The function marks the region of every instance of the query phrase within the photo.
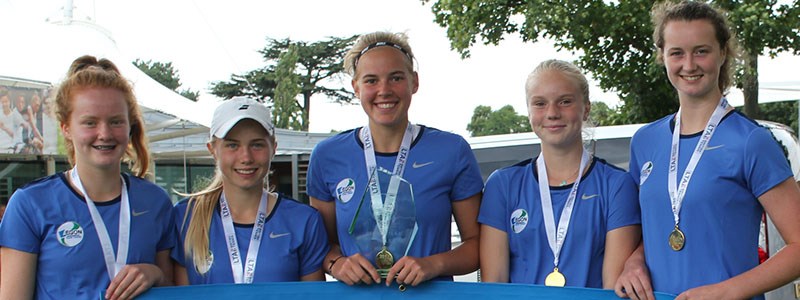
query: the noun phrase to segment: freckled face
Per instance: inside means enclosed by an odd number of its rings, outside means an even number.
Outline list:
[[[543,145],[558,147],[567,147],[582,143],[582,129],[583,121],[587,119],[589,115],[590,106],[586,105],[579,87],[575,81],[558,71],[550,70],[539,74],[535,79],[528,92],[528,112],[531,125],[534,131],[541,140]]]
[[[61,125],[63,136],[72,141],[75,153],[76,164],[101,169],[120,168],[120,161],[126,150],[129,143],[130,125],[127,105],[123,93],[115,89],[107,88],[87,88],[75,92],[71,103],[72,111],[67,122]]]
[[[725,60],[725,54],[717,40],[715,29],[708,20],[694,20],[692,21],[671,21],[664,27],[664,44],[663,53],[665,66],[669,80],[678,92],[680,99],[684,100],[712,98],[716,101],[722,96],[718,85],[721,67]]]

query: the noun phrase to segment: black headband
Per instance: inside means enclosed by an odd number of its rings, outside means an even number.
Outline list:
[[[404,54],[411,60],[413,61],[413,57],[401,46],[397,44],[391,42],[385,41],[381,41],[383,42],[377,42],[369,45],[362,50],[360,52],[356,57],[353,64],[353,68],[355,71],[355,68],[361,56],[362,56],[367,52],[372,49],[379,47],[385,46],[389,46],[395,48],[399,50]]]

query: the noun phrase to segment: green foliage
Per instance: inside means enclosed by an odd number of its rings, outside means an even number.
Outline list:
[[[171,90],[176,90],[180,85],[180,78],[173,66],[171,62],[164,63],[160,62],[155,62],[151,60],[144,61],[137,59],[132,63],[147,75]]]
[[[303,129],[301,124],[304,120],[302,114],[303,110],[297,105],[296,96],[300,93],[300,88],[299,84],[300,80],[299,75],[294,73],[296,68],[298,57],[295,45],[291,45],[288,50],[280,55],[279,61],[276,67],[275,76],[277,83],[275,88],[274,103],[272,114],[275,125],[279,128],[298,129]]]
[[[471,121],[467,126],[467,130],[471,132],[471,136],[481,136],[513,133],[528,132],[532,131],[527,116],[522,115],[518,115],[511,105],[507,105],[496,111],[492,111],[491,107],[480,105],[475,108]]]
[[[267,64],[263,67],[240,75],[233,74],[229,82],[214,82],[211,86],[211,93],[217,96],[228,99],[237,96],[247,96],[263,102],[272,102],[276,104],[275,110],[290,109],[285,113],[277,113],[289,117],[297,113],[299,127],[289,126],[294,129],[308,130],[310,117],[311,97],[318,94],[325,95],[331,101],[342,104],[350,104],[354,98],[354,94],[343,87],[332,87],[324,85],[335,79],[339,79],[343,72],[342,60],[347,50],[351,47],[357,36],[343,38],[331,37],[324,41],[310,42],[268,38],[266,47],[259,51]],[[296,62],[294,67],[286,65],[287,71],[290,67],[295,76],[290,76],[284,72],[282,76],[277,76],[279,64],[283,55],[293,47],[296,54]],[[275,103],[277,90],[282,81],[284,86],[292,82],[297,85],[297,89],[286,89],[281,91],[283,99],[295,99],[296,105],[292,106],[283,103],[279,106]],[[301,97],[297,99],[288,95],[295,90]],[[294,108],[299,108],[299,113]]]
[[[797,132],[798,128],[798,106],[797,101],[784,101],[782,102],[763,103],[759,104],[759,108],[761,111],[761,119],[775,122],[787,125],[789,126]]]
[[[592,120],[596,126],[605,126],[612,125],[613,121],[611,119],[617,112],[609,107],[606,103],[598,101],[591,103],[590,120]]]
[[[199,95],[200,97],[199,91],[193,91],[189,89],[186,89],[179,91],[179,94],[184,97],[188,99],[196,102],[199,98]]]
[[[677,110],[677,97],[667,78],[663,67],[655,62],[655,51],[651,36],[653,31],[649,13],[654,1],[639,0],[617,1],[566,0],[562,1],[481,0],[437,0],[431,7],[436,23],[446,28],[453,49],[461,53],[463,58],[470,56],[469,48],[477,43],[497,45],[507,34],[519,34],[524,41],[535,42],[543,38],[554,40],[558,49],[581,53],[576,63],[582,69],[591,73],[605,90],[615,89],[624,103],[619,109],[621,121],[625,123],[649,122]],[[769,0],[749,0],[745,1],[715,1],[715,5],[730,11],[730,18],[746,54],[762,55],[766,49],[771,56],[787,50],[800,54],[800,5],[779,5]],[[757,101],[757,94],[747,97],[746,102]],[[746,95],[753,95],[746,90],[758,87],[744,86]],[[739,72],[757,75],[757,70]],[[431,0],[421,0],[425,4]]]
[[[150,77],[166,87],[193,101],[197,101],[199,97],[199,92],[186,89],[178,92],[178,88],[181,86],[180,77],[177,70],[176,71],[171,62],[164,63],[150,60],[144,61],[137,58],[133,63],[139,69]]]

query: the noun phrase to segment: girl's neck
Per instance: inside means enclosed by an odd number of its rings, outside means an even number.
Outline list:
[[[680,99],[681,123],[680,134],[688,135],[697,133],[705,130],[707,124],[713,113],[719,104],[720,100],[722,97],[721,93],[714,93],[713,95],[702,99]],[[732,109],[730,106],[727,111]]]
[[[82,195],[96,202],[105,202],[110,201],[118,197],[121,193],[122,182],[121,181],[119,168],[103,169],[92,168],[81,165],[77,165],[72,172],[74,172],[77,168],[81,183],[87,195]],[[72,182],[73,186],[76,186],[76,183]]]
[[[262,195],[262,193],[266,193],[267,197],[267,213],[268,215],[275,203],[275,196],[260,189],[245,190],[232,188],[223,188],[223,192],[231,212],[233,222],[241,224],[251,224],[255,223],[256,218]]]
[[[548,179],[549,186],[557,186],[574,182],[578,175],[583,151],[582,141],[572,146],[565,148],[550,147],[543,144],[541,154],[544,158]],[[581,169],[579,173],[583,174],[589,165],[589,161],[582,171]]]
[[[369,126],[373,144],[374,146],[375,152],[386,153],[391,153],[398,152],[402,142],[402,140],[407,128],[408,121],[397,123],[401,125],[391,126],[374,125],[371,121]]]

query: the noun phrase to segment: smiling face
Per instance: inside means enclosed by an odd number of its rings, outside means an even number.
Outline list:
[[[72,141],[75,153],[75,163],[84,167],[119,172],[121,159],[128,147],[130,130],[130,124],[127,105],[123,93],[118,90],[109,88],[87,88],[75,91],[71,102],[72,110],[66,123],[61,125],[62,132],[65,138]]]
[[[694,20],[692,21],[670,21],[664,28],[664,45],[663,49],[664,63],[669,80],[678,92],[681,101],[710,99],[717,102],[722,95],[719,85],[720,70],[725,60],[725,54],[716,38],[716,31],[710,22],[706,20]]]
[[[572,147],[582,144],[582,129],[583,123],[589,116],[590,105],[587,104],[579,87],[575,80],[556,70],[549,70],[541,73],[531,80],[527,94],[529,98],[527,104],[530,123],[534,131],[541,140],[543,147],[555,147],[559,148]]]
[[[40,111],[41,107],[41,100],[38,96],[34,94],[31,99],[31,103],[30,106],[33,113],[37,113]]]
[[[10,100],[8,95],[2,95],[4,96],[0,96],[0,104],[4,113],[7,114],[10,112],[11,107]]]
[[[236,124],[227,134],[224,139],[215,138],[207,146],[217,163],[218,168],[222,175],[223,181],[223,189],[228,190],[234,189],[246,191],[261,190],[264,185],[264,180],[268,173],[271,161],[276,149],[276,145],[262,126],[257,122],[251,119],[244,119]]]
[[[361,101],[362,107],[369,117],[371,126],[400,127],[405,128],[408,121],[408,110],[410,106],[412,95],[418,90],[418,78],[416,73],[408,69],[408,57],[399,50],[392,47],[385,46],[375,48],[368,51],[359,59],[352,85],[356,95]]]
[[[19,96],[18,96],[16,101],[15,102],[15,107],[18,112],[23,112],[24,109],[25,111],[26,105],[25,97],[21,95]]]

